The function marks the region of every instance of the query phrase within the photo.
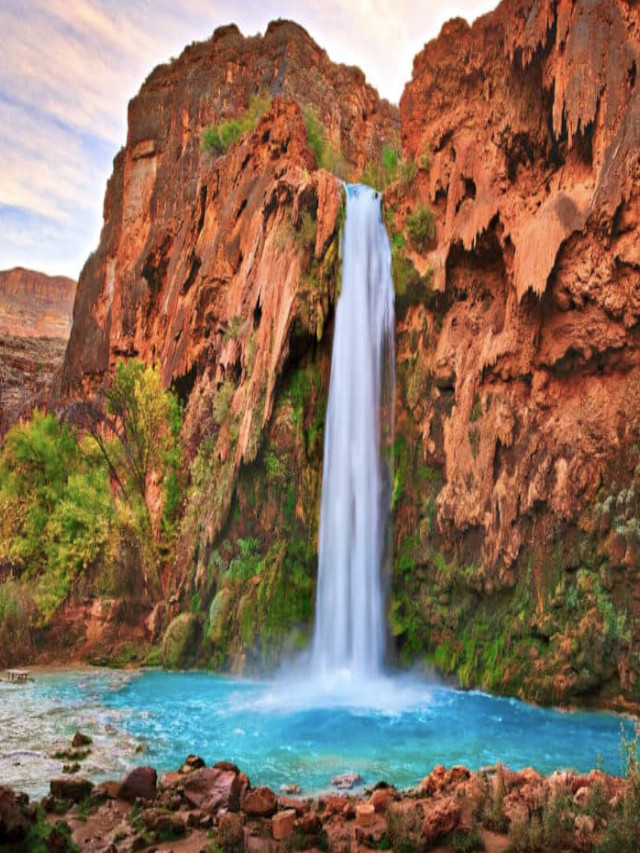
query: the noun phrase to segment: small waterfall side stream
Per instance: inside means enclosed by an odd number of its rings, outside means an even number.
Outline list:
[[[389,471],[383,452],[392,440],[395,378],[394,301],[390,244],[382,218],[380,195],[365,185],[348,185],[343,244],[342,290],[337,304],[325,436],[319,542],[318,583],[312,661],[313,674],[322,676],[348,672],[355,680],[374,677],[381,672],[385,633],[382,570],[391,494]]]

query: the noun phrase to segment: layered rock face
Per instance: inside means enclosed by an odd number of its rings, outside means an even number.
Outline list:
[[[640,52],[639,9],[630,3],[508,0],[472,26],[455,19],[415,58],[412,78],[401,100],[402,138],[406,154],[423,164],[408,192],[392,194],[394,225],[408,233],[419,205],[430,205],[435,215],[435,238],[419,246],[415,223],[411,258],[424,277],[422,294],[399,319],[400,376],[405,375],[401,432],[422,442],[418,466],[432,466],[431,507],[404,500],[397,539],[407,562],[424,566],[423,579],[439,596],[421,611],[433,648],[451,639],[457,647],[446,666],[468,658],[472,682],[479,676],[471,659],[484,656],[497,637],[520,648],[522,659],[487,675],[489,683],[519,684],[549,700],[606,689],[636,703],[640,695],[634,653],[640,639],[640,607],[637,475],[640,402],[640,197],[639,192],[640,92],[636,79]],[[446,579],[432,557],[434,548],[454,558],[457,574]],[[408,548],[403,531],[415,530],[418,523],[423,531]],[[407,638],[407,618],[396,629]]]
[[[289,22],[274,22],[263,37],[244,38],[235,26],[219,28],[208,42],[191,45],[172,65],[157,67],[130,104],[127,147],[116,157],[105,200],[103,233],[98,251],[88,261],[80,279],[74,327],[65,366],[65,384],[70,387],[80,377],[107,372],[118,356],[138,355],[147,360],[160,359],[167,382],[203,372],[201,355],[220,357],[216,338],[231,317],[246,317],[265,300],[265,284],[255,284],[251,295],[246,280],[273,278],[261,256],[282,211],[296,197],[293,228],[302,204],[322,220],[315,254],[322,254],[337,212],[335,178],[309,178],[314,165],[299,107],[311,106],[344,160],[344,170],[361,169],[398,130],[398,111],[379,98],[358,69],[334,65],[303,29]],[[202,152],[202,131],[213,123],[245,114],[254,95],[280,98],[250,138],[221,158]]]
[[[304,542],[304,604],[299,605],[308,622],[315,560],[314,531],[317,524],[318,476],[309,476],[306,469],[320,470],[322,413],[311,442],[301,421],[314,419],[328,381],[326,328],[331,324],[339,277],[339,228],[344,209],[339,177],[318,166],[309,138],[323,132],[337,172],[356,176],[368,162],[379,160],[383,143],[399,139],[398,109],[379,99],[358,69],[335,65],[299,26],[284,21],[270,24],[264,37],[244,38],[234,25],[217,30],[208,42],[189,46],[176,62],[155,69],[130,105],[127,147],[117,155],[105,200],[102,240],[81,274],[61,386],[66,393],[86,392],[104,379],[120,357],[161,363],[164,382],[175,387],[185,404],[185,441],[193,475],[172,586],[205,611],[215,598],[208,653],[219,666],[229,662],[224,645],[234,646],[236,659],[244,660],[254,639],[240,641],[236,618],[240,592],[222,589],[217,564],[228,566],[239,539],[249,558],[268,558],[274,584],[259,607],[269,611],[273,588],[284,595],[290,566],[281,547],[291,524],[298,530],[290,539]],[[204,130],[215,124],[246,115],[254,95],[270,102],[255,126],[223,153],[203,149]],[[183,613],[165,639],[165,661],[171,662],[202,635],[202,617]],[[294,395],[306,410],[293,412],[286,391],[301,362],[315,390]],[[259,511],[246,512],[247,501],[253,506],[262,487]],[[262,625],[253,613],[254,632],[259,637]],[[288,629],[295,613],[282,618]],[[229,545],[219,557],[220,539]]]
[[[61,366],[67,341],[70,333],[76,282],[66,277],[51,277],[41,273],[18,268],[0,272],[0,433],[13,423],[23,408],[28,408],[30,400],[48,393],[54,373]]]
[[[401,656],[426,659],[465,683],[548,701],[592,701],[626,707],[640,705],[640,584],[640,494],[638,322],[640,318],[637,65],[640,43],[637,7],[621,2],[507,1],[472,26],[453,20],[417,58],[400,106],[404,158],[417,164],[385,193],[397,285],[398,429],[390,624]],[[189,47],[175,63],[155,70],[130,105],[128,146],[117,156],[107,191],[102,241],[81,275],[62,385],[67,392],[101,382],[121,356],[161,362],[165,384],[173,383],[185,402],[185,431],[192,478],[172,584],[177,594],[152,618],[154,641],[172,616],[163,646],[165,663],[201,662],[238,668],[271,661],[273,645],[296,649],[312,616],[324,409],[329,375],[330,332],[339,277],[340,181],[316,165],[303,109],[312,106],[336,153],[336,171],[356,178],[398,131],[397,114],[366,85],[359,71],[333,65],[300,27],[277,21],[262,38],[243,38],[234,26],[218,30],[209,42]],[[201,150],[206,126],[246,113],[253,95],[271,96],[270,105],[252,129],[220,156]]]
[[[0,272],[0,332],[3,336],[24,337],[57,338],[67,341],[71,330],[73,305],[77,283],[71,279],[60,276],[50,276],[37,272],[20,268],[15,268],[10,270]]]

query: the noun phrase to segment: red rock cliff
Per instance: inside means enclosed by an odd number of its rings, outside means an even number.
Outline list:
[[[188,47],[177,61],[154,70],[130,105],[127,147],[116,156],[104,203],[104,226],[98,250],[89,258],[80,278],[62,384],[68,390],[98,381],[122,357],[138,356],[147,362],[161,361],[165,384],[174,383],[186,404],[186,438],[191,458],[207,435],[218,472],[207,479],[213,492],[194,510],[198,534],[187,533],[185,549],[202,540],[201,559],[226,519],[239,466],[253,461],[273,409],[275,390],[293,348],[297,355],[321,338],[335,299],[341,181],[319,168],[308,142],[302,111],[312,107],[344,171],[357,173],[371,159],[379,158],[383,141],[398,137],[398,110],[379,98],[358,69],[333,64],[302,28],[285,21],[270,24],[264,37],[243,38],[235,25],[218,29],[209,41]],[[246,133],[221,156],[202,150],[203,131],[214,122],[245,114],[254,94],[273,99],[253,130]]]
[[[10,270],[0,272],[0,334],[21,337],[40,337],[68,339],[71,327],[73,304],[77,282],[62,276],[53,277],[21,268],[15,268]]]
[[[435,238],[410,254],[420,272],[432,271],[425,301],[411,305],[399,325],[399,359],[406,371],[412,366],[412,386],[403,399],[404,432],[423,439],[421,460],[443,471],[431,540],[472,569],[461,597],[470,615],[483,597],[500,589],[517,588],[518,606],[541,643],[560,642],[563,628],[549,621],[555,595],[582,594],[580,567],[607,589],[616,607],[630,617],[634,626],[623,642],[638,643],[640,607],[636,502],[627,490],[635,481],[640,405],[640,165],[640,88],[636,82],[640,51],[639,6],[619,0],[507,0],[472,26],[455,19],[415,58],[412,78],[401,99],[402,142],[407,155],[423,163],[409,192],[391,194],[396,225],[408,227],[419,204],[429,205],[435,213]],[[564,651],[558,651],[556,683],[539,691],[547,697],[587,691],[610,676],[628,697],[637,694],[637,679],[622,662],[589,679],[571,652],[569,627]],[[413,532],[421,511],[404,503],[400,527]],[[412,555],[420,564],[431,546],[423,543]],[[602,613],[595,608],[592,622],[603,631]],[[619,508],[602,516],[607,499]]]
[[[60,369],[71,327],[73,304],[77,284],[67,277],[51,277],[39,272],[16,268],[0,272],[0,434],[14,422],[22,410],[28,411],[31,402],[49,392],[54,373]]]
[[[217,333],[232,316],[254,310],[267,283],[257,284],[249,296],[248,279],[269,278],[261,256],[265,247],[266,223],[275,221],[280,207],[302,191],[305,181],[314,200],[310,204],[320,218],[327,215],[326,202],[336,195],[328,176],[308,178],[315,162],[306,142],[298,105],[314,107],[334,146],[340,149],[346,168],[358,169],[379,152],[381,142],[398,131],[397,111],[375,94],[358,69],[333,64],[300,26],[280,21],[270,24],[264,37],[244,38],[234,25],[218,29],[209,41],[189,46],[175,63],[156,68],[130,104],[127,147],[117,156],[105,199],[103,232],[98,250],[87,262],[79,283],[74,325],[65,366],[65,381],[68,386],[81,376],[106,372],[118,355],[137,355],[148,360],[161,359],[166,381],[184,378],[193,368],[202,373],[204,351],[212,355]],[[219,120],[243,114],[256,93],[281,98],[248,143],[220,159],[201,151],[202,130]],[[321,225],[321,240],[330,236],[333,222]],[[256,231],[244,226],[255,216],[263,236]],[[336,207],[329,202],[329,217],[335,217]]]

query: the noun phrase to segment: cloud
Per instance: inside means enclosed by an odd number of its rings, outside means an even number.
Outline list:
[[[1,0],[0,31],[4,34],[0,65],[0,222],[6,229],[0,239],[0,269],[17,262],[78,276],[82,259],[95,247],[101,220],[103,195],[113,156],[126,139],[127,103],[156,65],[180,54],[187,43],[208,38],[217,26],[235,21],[247,36],[263,31],[273,18],[292,18],[304,26],[334,61],[359,65],[382,95],[397,101],[410,74],[413,56],[453,13],[473,16],[493,5],[492,0],[460,0],[448,6],[429,0],[419,4],[405,0],[210,0],[51,0]],[[33,239],[42,228],[44,237]]]

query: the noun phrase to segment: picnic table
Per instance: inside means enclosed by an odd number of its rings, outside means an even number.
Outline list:
[[[19,669],[9,669],[5,671],[9,682],[14,683],[21,684],[26,682],[29,676],[29,672],[27,670]]]

